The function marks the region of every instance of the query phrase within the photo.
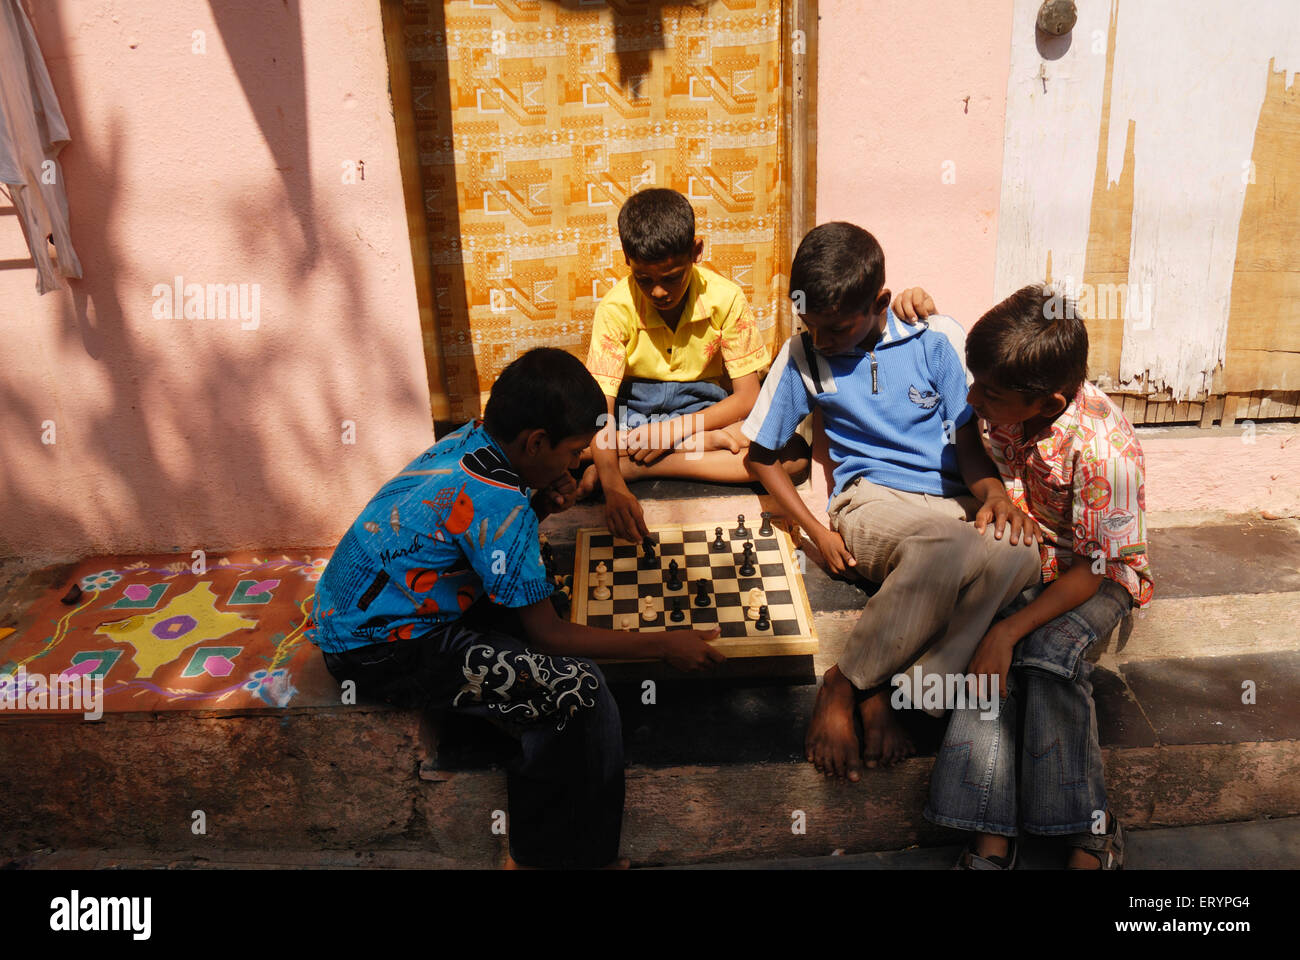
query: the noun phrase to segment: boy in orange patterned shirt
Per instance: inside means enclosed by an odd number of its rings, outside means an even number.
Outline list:
[[[772,358],[739,285],[699,265],[704,243],[696,237],[694,213],[689,201],[677,191],[653,187],[634,194],[621,208],[618,219],[620,239],[631,276],[620,281],[596,308],[587,366],[607,398],[607,419],[591,448],[592,464],[584,472],[577,496],[583,497],[599,484],[604,489],[606,521],[612,533],[625,540],[639,540],[648,534],[642,510],[626,481],[654,477],[677,477],[727,483],[744,483],[753,480],[742,459],[749,440],[739,431],[759,394],[759,375]],[[797,436],[781,457],[789,473],[806,471],[809,460],[807,445]]]
[[[1042,583],[1025,592],[1009,614],[992,625],[973,656],[968,674],[995,676],[1006,698],[992,724],[975,708],[955,710],[933,773],[927,819],[976,834],[957,865],[969,869],[1010,869],[1014,864],[1017,832],[1065,837],[1071,850],[1068,866],[1075,869],[1118,869],[1123,864],[1124,830],[1108,811],[1086,649],[1109,634],[1131,607],[1149,604],[1153,584],[1146,554],[1144,464],[1142,451],[1131,425],[1104,393],[1086,380],[1088,334],[1072,303],[1042,286],[1026,286],[987,312],[966,336],[967,363],[974,380],[967,397],[977,416],[989,424],[988,447],[1015,504],[1038,522],[1042,532]],[[1016,754],[1018,706],[1025,713],[1017,787]]]

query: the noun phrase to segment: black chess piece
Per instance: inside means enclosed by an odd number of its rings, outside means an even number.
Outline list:
[[[702,607],[706,607],[710,605],[709,589],[709,584],[707,580],[701,578],[696,581],[696,596],[694,602],[696,606]]]
[[[759,609],[758,618],[755,623],[756,630],[766,630],[771,628],[768,607],[762,604]]]
[[[644,551],[641,561],[641,567],[648,569],[659,566],[659,559],[655,552],[655,542],[650,536],[646,536],[641,543]]]
[[[739,570],[740,575],[744,577],[753,577],[756,571],[755,562],[755,557],[753,545],[752,541],[747,541],[744,545],[741,563]]]
[[[771,513],[767,511],[763,511],[761,515],[762,519],[762,523],[759,529],[758,533],[760,537],[769,537],[773,536],[774,532],[771,522]]]
[[[745,518],[743,514],[737,516],[737,528],[732,532],[732,536],[736,539],[745,539],[749,538],[751,534],[745,525]]]
[[[681,622],[685,620],[685,614],[682,608],[682,599],[676,597],[671,600],[672,605],[669,619],[673,622]]]
[[[675,591],[682,588],[682,583],[680,579],[678,562],[674,559],[669,562],[669,578],[666,585],[667,589],[671,591]]]
[[[711,549],[715,551],[723,551],[727,550],[727,545],[723,537],[723,527],[715,527],[715,539],[711,545]]]

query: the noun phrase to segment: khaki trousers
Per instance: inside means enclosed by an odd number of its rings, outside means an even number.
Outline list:
[[[997,611],[1041,578],[1038,547],[1009,544],[1006,530],[1001,540],[995,539],[992,523],[980,535],[972,524],[980,505],[974,496],[944,497],[896,490],[859,478],[828,504],[831,528],[838,532],[857,561],[856,573],[882,585],[869,601],[839,660],[840,671],[860,690],[888,683],[891,677],[919,663],[924,674],[963,673]]]

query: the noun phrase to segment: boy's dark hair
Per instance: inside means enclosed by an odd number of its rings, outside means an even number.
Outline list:
[[[618,228],[623,251],[627,259],[650,263],[657,263],[681,255],[688,255],[693,252],[695,239],[695,217],[690,202],[681,194],[674,190],[662,188],[649,188],[636,193],[625,202],[618,215]]]
[[[1032,397],[1047,396],[1059,392],[1068,400],[1072,399],[1086,378],[1089,346],[1086,327],[1073,302],[1044,285],[1034,284],[1022,288],[986,312],[967,334],[966,343],[967,366],[972,372],[988,377],[1001,386]]]
[[[798,304],[801,291],[804,312],[830,315],[869,312],[884,285],[884,255],[879,243],[869,232],[853,224],[837,221],[819,225],[804,236],[795,255],[790,271],[790,297]]]
[[[486,428],[493,437],[502,442],[512,441],[523,431],[544,428],[552,447],[571,437],[589,434],[598,429],[598,418],[607,412],[605,397],[598,385],[581,361],[564,350],[543,347],[530,350],[509,364],[502,372],[493,386],[483,417]]]

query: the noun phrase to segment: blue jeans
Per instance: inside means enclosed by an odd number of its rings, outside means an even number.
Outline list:
[[[1091,681],[1092,666],[1083,655],[1095,641],[1108,635],[1132,606],[1131,594],[1119,584],[1106,578],[1092,598],[1029,634],[1016,645],[1004,697],[996,717],[984,717],[977,706],[954,710],[932,773],[930,796],[923,813],[930,821],[959,829],[1015,837],[1020,829],[1029,834],[1056,836],[1089,832],[1107,803]],[[1041,583],[1025,591],[1004,613],[1008,614],[1028,604],[1046,588]]]
[[[670,382],[628,378],[623,381],[616,402],[616,412],[619,430],[633,428],[642,424],[697,412],[725,399],[730,395],[724,388],[710,381]]]

